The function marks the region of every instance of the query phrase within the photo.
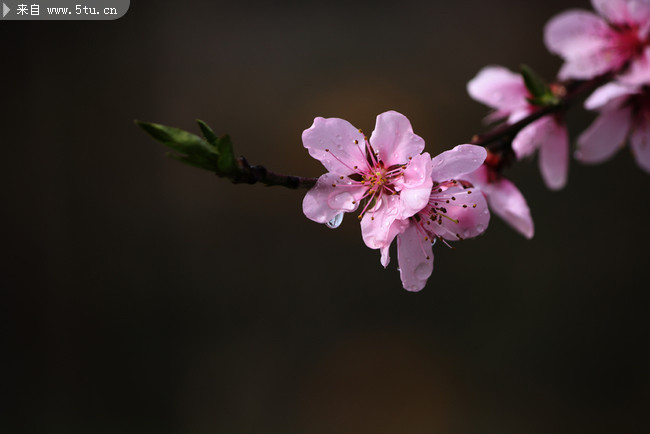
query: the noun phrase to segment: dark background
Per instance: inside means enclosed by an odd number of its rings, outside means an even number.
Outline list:
[[[436,269],[422,293],[402,290],[394,252],[388,271],[379,266],[379,253],[365,248],[355,216],[348,216],[335,232],[305,218],[300,207],[304,191],[237,185],[164,157],[165,150],[132,124],[136,118],[198,131],[193,119],[203,118],[219,133],[231,133],[237,153],[282,173],[318,176],[324,168],[303,149],[300,136],[316,116],[341,117],[370,132],[377,114],[392,108],[406,115],[433,154],[465,142],[482,129],[480,121],[488,110],[468,97],[464,85],[487,63],[516,68],[524,62],[551,79],[561,63],[542,46],[543,23],[568,7],[590,8],[587,1],[470,0],[450,2],[312,3],[133,2],[127,16],[115,22],[1,22],[0,117],[2,204],[0,432],[13,433],[633,433],[650,431],[648,248],[648,176],[636,166],[627,148],[602,166],[588,167],[572,162],[567,188],[552,193],[543,186],[535,161],[522,162],[507,172],[528,198],[536,226],[536,237],[529,242],[494,217],[485,236],[456,244],[457,251],[436,245]],[[573,139],[594,117],[578,108],[569,117]]]

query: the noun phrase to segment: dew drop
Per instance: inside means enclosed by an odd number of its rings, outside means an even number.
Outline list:
[[[485,230],[485,226],[481,224],[478,224],[476,228],[478,232],[483,232]]]
[[[328,222],[327,221],[326,226],[329,228],[334,229],[338,228],[341,224],[343,219],[343,213],[339,213],[333,218]]]

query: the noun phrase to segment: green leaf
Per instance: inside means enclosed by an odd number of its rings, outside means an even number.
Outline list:
[[[178,160],[207,170],[216,171],[218,167],[219,159],[219,154],[216,146],[210,144],[200,137],[186,131],[176,128],[158,124],[139,121],[134,122],[155,139],[170,148],[178,152],[183,155],[171,157]]]
[[[215,133],[213,131],[204,121],[198,119],[196,120],[200,128],[205,139],[217,149],[219,139]]]
[[[524,80],[526,87],[532,96],[534,100],[539,100],[543,99],[546,94],[550,93],[550,89],[539,75],[526,65],[521,65],[520,70],[522,76]]]
[[[219,156],[217,164],[217,171],[221,174],[235,174],[239,169],[234,154],[232,143],[230,138],[227,134],[219,138],[208,125],[201,120],[196,120],[206,140],[215,147],[215,149]]]
[[[218,139],[217,144],[217,150],[219,154],[219,157],[217,165],[219,172],[225,174],[233,174],[239,171],[238,166],[234,154],[232,143],[229,135],[225,135]]]

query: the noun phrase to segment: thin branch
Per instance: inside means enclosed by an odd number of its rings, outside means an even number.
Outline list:
[[[317,182],[317,178],[312,178],[295,176],[278,174],[267,169],[263,166],[259,165],[250,165],[246,159],[242,156],[237,159],[237,163],[239,171],[236,175],[225,175],[234,183],[243,183],[254,184],[259,182],[268,186],[281,186],[293,189],[297,189],[304,188],[308,189],[314,186]]]

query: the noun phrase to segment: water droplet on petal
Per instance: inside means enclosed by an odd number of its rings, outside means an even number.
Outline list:
[[[328,222],[327,221],[326,226],[332,229],[335,229],[339,227],[342,222],[344,213],[339,213],[333,218]]]
[[[444,163],[444,159],[443,158],[439,158],[436,163],[436,165],[437,167],[442,165]]]
[[[477,231],[479,232],[483,232],[485,230],[485,226],[481,224],[480,224],[476,226]]]

